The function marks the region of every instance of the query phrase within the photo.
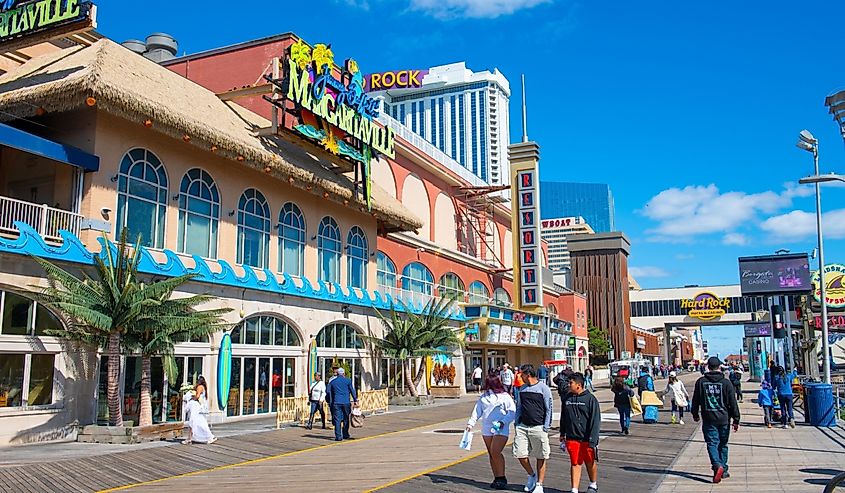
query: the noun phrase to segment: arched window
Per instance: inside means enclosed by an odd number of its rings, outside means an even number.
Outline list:
[[[422,263],[414,262],[405,266],[402,273],[402,289],[410,292],[419,293],[430,295],[433,293],[433,277],[430,271]]]
[[[380,251],[377,254],[377,283],[380,289],[384,292],[392,294],[396,287],[396,268],[394,263],[387,255]]]
[[[155,248],[164,248],[164,232],[168,182],[164,166],[155,154],[145,149],[135,148],[126,153],[121,161],[118,177],[118,200],[116,221],[118,226],[117,235],[125,227],[128,231],[128,239],[134,242],[140,234],[142,245]]]
[[[475,281],[469,285],[469,302],[475,304],[481,304],[488,303],[490,299],[489,290],[481,281]]]
[[[326,216],[321,221],[318,230],[318,280],[333,283],[339,283],[339,267],[341,252],[341,237],[339,227],[333,218]]]
[[[282,208],[279,215],[279,270],[294,276],[304,276],[304,260],[306,227],[304,217],[299,207],[289,201]]]
[[[550,303],[547,307],[547,312],[551,315],[557,316],[558,312],[556,305]]]
[[[179,202],[179,220],[178,243],[177,247],[179,252],[207,258],[217,258],[217,242],[220,201],[217,185],[208,173],[198,168],[194,168],[188,171],[183,177],[180,185]]]
[[[237,262],[242,264],[264,269],[269,264],[270,213],[268,204],[262,193],[254,188],[249,188],[241,195],[238,206],[238,213]]]
[[[348,273],[347,286],[366,289],[367,285],[368,242],[364,232],[359,226],[353,226],[349,232],[347,238],[347,267]]]
[[[464,302],[465,287],[463,282],[457,274],[450,272],[443,275],[438,282],[438,294],[442,297],[448,297],[456,300],[460,302]]]
[[[283,319],[270,315],[257,315],[246,318],[232,329],[231,338],[233,344],[243,344],[264,345],[301,347],[301,340],[295,329]]]
[[[494,291],[494,300],[497,305],[504,306],[510,306],[512,303],[511,299],[510,294],[507,290],[501,287],[497,287]]]
[[[333,323],[324,327],[318,334],[316,340],[317,347],[322,348],[351,349],[364,349],[363,342],[354,327],[341,323]]]

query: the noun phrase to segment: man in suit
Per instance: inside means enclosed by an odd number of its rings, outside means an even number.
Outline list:
[[[353,403],[357,405],[357,394],[351,380],[345,376],[345,371],[342,367],[337,370],[337,377],[332,380],[328,385],[326,391],[326,396],[331,408],[332,416],[332,421],[335,431],[335,440],[340,441],[351,438],[349,434],[350,418]]]

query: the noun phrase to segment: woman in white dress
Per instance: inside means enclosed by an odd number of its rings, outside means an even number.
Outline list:
[[[194,442],[212,444],[218,439],[211,432],[206,417],[209,411],[208,404],[207,389],[207,385],[203,376],[199,376],[191,396],[187,403],[187,419],[186,423],[189,431],[187,439],[182,442],[186,445]]]

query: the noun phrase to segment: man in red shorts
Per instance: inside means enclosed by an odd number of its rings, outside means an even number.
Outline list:
[[[569,453],[571,465],[571,493],[578,493],[581,476],[581,465],[585,463],[590,482],[587,493],[597,493],[598,446],[601,417],[601,413],[598,401],[595,396],[584,389],[585,379],[582,373],[575,373],[570,377],[569,386],[570,393],[563,399],[560,425],[560,434],[561,449],[565,449]]]

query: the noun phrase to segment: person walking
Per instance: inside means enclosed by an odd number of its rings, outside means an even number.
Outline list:
[[[336,377],[327,385],[326,397],[331,407],[332,421],[335,431],[335,441],[340,441],[351,438],[349,431],[351,410],[353,404],[357,406],[357,393],[350,378],[346,378],[344,368],[338,368]]]
[[[550,386],[549,375],[549,369],[548,365],[544,363],[538,369],[538,379],[543,382],[548,386]]]
[[[587,493],[598,493],[597,481],[598,469],[598,447],[601,416],[601,411],[598,401],[594,395],[584,389],[585,379],[581,373],[575,373],[570,379],[570,391],[562,405],[560,424],[560,434],[561,450],[565,449],[570,456],[571,474],[571,493],[578,493],[581,476],[581,466],[586,465],[589,481]]]
[[[738,430],[740,419],[740,412],[733,387],[720,370],[721,361],[716,357],[710,357],[708,361],[708,372],[696,382],[693,396],[692,413],[694,421],[702,420],[702,430],[713,472],[713,483],[719,483],[722,479],[730,476],[728,470],[728,444],[732,419],[734,432]]]
[[[185,424],[188,430],[188,436],[182,444],[201,443],[211,444],[217,441],[210,429],[207,419],[209,411],[207,392],[207,382],[201,374],[197,379],[196,383],[192,392],[186,393],[187,403],[187,413],[188,419]]]
[[[513,395],[516,400],[521,387],[525,384],[524,378],[521,369],[518,368],[515,373],[513,387]]]
[[[774,369],[774,375],[773,386],[776,391],[778,401],[780,402],[782,427],[785,428],[788,426],[795,428],[793,404],[793,398],[792,381],[797,375],[797,371],[794,370],[788,374],[782,366],[776,366]]]
[[[476,366],[472,373],[472,382],[476,389],[476,393],[481,393],[482,378],[483,372],[480,365],[476,365]]]
[[[772,414],[775,400],[775,395],[774,390],[768,381],[764,380],[761,384],[761,387],[758,393],[758,404],[763,410],[764,423],[768,428],[772,428],[772,424],[773,418]]]
[[[562,402],[569,391],[569,380],[573,372],[568,366],[565,366],[563,370],[554,377],[553,382],[556,386],[557,390]]]
[[[466,430],[471,431],[480,419],[482,430],[481,434],[487,449],[490,465],[494,478],[490,486],[493,490],[500,490],[507,489],[508,484],[505,472],[505,460],[502,452],[508,440],[510,426],[514,422],[516,413],[516,405],[513,399],[507,392],[499,377],[495,375],[491,375],[486,378],[484,385],[484,392],[479,398],[468,421]]]
[[[513,396],[513,386],[515,375],[511,369],[508,363],[505,363],[501,372],[500,373],[500,377],[504,386],[509,394]]]
[[[647,366],[640,369],[640,375],[637,381],[638,393],[638,397],[642,400],[642,393],[646,391],[654,391],[654,382],[653,377],[649,374]]]
[[[310,412],[310,417],[306,429],[311,430],[313,427],[313,423],[316,413],[319,411],[321,417],[322,429],[326,429],[326,419],[324,407],[324,403],[326,398],[326,386],[321,378],[321,374],[318,372],[313,375],[314,381],[309,390]]]
[[[743,371],[741,366],[734,365],[731,369],[729,376],[729,380],[734,387],[736,392],[737,402],[743,402],[742,392],[741,388],[742,388]]]
[[[614,406],[617,410],[619,414],[621,433],[628,435],[631,421],[631,413],[632,411],[630,398],[635,395],[634,391],[626,384],[623,376],[620,375],[615,378],[614,383],[611,389],[614,394]]]
[[[588,366],[584,371],[585,383],[585,388],[589,389],[591,392],[595,392],[592,382],[593,374],[594,374],[592,366]]]
[[[668,383],[662,394],[670,396],[672,414],[671,419],[672,425],[677,423],[684,425],[683,419],[685,410],[689,401],[689,395],[683,382],[677,378],[677,373],[673,371],[669,373]]]
[[[550,456],[550,447],[548,434],[551,424],[553,413],[553,402],[551,392],[544,382],[540,382],[537,377],[537,373],[533,365],[528,364],[521,367],[526,383],[520,391],[516,400],[515,437],[513,444],[513,455],[520,463],[528,475],[528,479],[524,488],[524,492],[544,493],[543,485],[546,472],[546,463]],[[536,470],[532,467],[531,458],[536,459]]]

